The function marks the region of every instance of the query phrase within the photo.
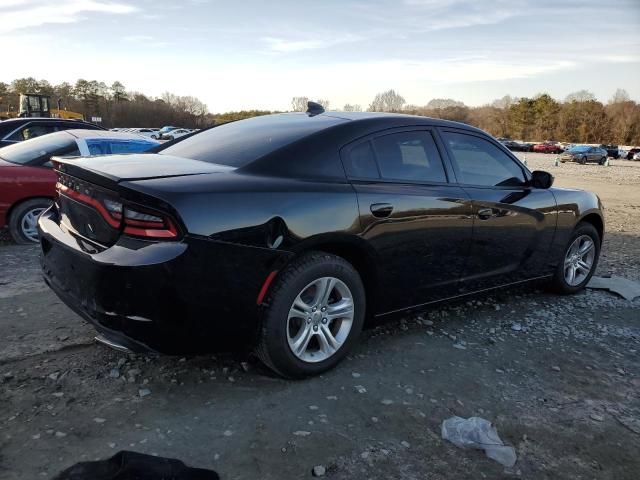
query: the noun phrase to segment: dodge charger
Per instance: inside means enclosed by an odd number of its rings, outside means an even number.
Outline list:
[[[249,348],[269,367],[284,377],[297,378],[318,374],[336,365],[353,348],[365,322],[424,307],[432,303],[535,280],[542,281],[561,294],[575,293],[585,286],[596,268],[605,226],[599,197],[589,192],[552,187],[553,178],[548,172],[530,170],[492,136],[468,125],[437,119],[399,114],[326,112],[312,103],[307,112],[270,115],[219,125],[157,149],[154,153],[75,159],[53,158],[58,177],[55,204],[40,217],[38,224],[45,281],[67,305],[96,327],[99,341],[121,350],[182,354]]]

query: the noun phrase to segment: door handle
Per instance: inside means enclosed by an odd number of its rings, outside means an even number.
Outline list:
[[[370,210],[373,216],[380,218],[388,217],[392,213],[393,209],[393,205],[386,203],[377,203],[370,206]]]
[[[490,208],[483,208],[478,210],[477,214],[478,218],[482,220],[486,220],[495,216],[494,210]]]

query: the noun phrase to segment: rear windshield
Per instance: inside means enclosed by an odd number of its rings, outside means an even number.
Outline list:
[[[1,148],[0,149],[0,158],[7,161],[18,164],[25,164],[37,161],[45,157],[49,157],[53,155],[63,155],[69,150],[75,150],[77,145],[74,137],[63,131],[41,136]]]
[[[163,149],[159,153],[224,165],[234,167],[241,167],[280,148],[315,132],[344,121],[342,119],[321,115],[310,117],[305,114],[276,114],[227,123],[194,135]]]

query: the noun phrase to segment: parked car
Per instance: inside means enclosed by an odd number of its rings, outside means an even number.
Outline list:
[[[639,159],[640,161],[640,151],[638,152],[636,152],[632,158],[632,160],[638,161]]]
[[[159,129],[155,128],[136,128],[138,129],[133,129],[133,132],[148,138],[155,138],[155,136],[158,133]]]
[[[52,118],[29,118],[17,118],[0,121],[0,147],[2,147],[40,136],[59,131],[71,129],[104,130],[102,127],[94,124],[77,120],[73,120]]]
[[[611,145],[601,144],[600,147],[601,148],[607,151],[607,156],[611,158],[618,159],[620,156],[619,149],[617,145]]]
[[[532,146],[528,144],[524,143],[520,143],[515,141],[510,140],[506,140],[501,142],[505,147],[512,151],[518,151],[527,152],[532,151]]]
[[[362,112],[333,115],[312,104],[308,113],[273,114],[229,123],[202,131],[173,144],[158,147],[158,153],[109,158],[93,157],[79,162],[63,158],[53,159],[60,176],[56,204],[39,218],[45,281],[64,302],[95,326],[99,340],[118,349],[179,354],[253,347],[265,364],[283,376],[297,378],[321,373],[337,364],[354,346],[366,318],[378,319],[443,300],[529,280],[547,280],[558,292],[573,293],[583,289],[596,268],[604,227],[600,201],[594,193],[569,189],[552,189],[553,177],[544,171],[530,172],[515,156],[489,135],[466,124],[416,116]]]
[[[173,130],[175,130],[179,127],[171,126],[164,126],[155,133],[155,136],[152,135],[152,138],[156,139],[160,139],[163,135]]]
[[[607,159],[607,152],[604,148],[581,145],[572,148],[563,153],[560,157],[560,163],[571,162],[576,162],[581,164],[585,164],[589,162],[595,162],[601,165],[604,165]]]
[[[563,152],[562,147],[556,143],[552,142],[545,142],[540,144],[535,144],[532,149],[534,152],[543,153],[547,153],[558,154]]]
[[[0,229],[8,225],[12,238],[18,243],[30,243],[38,241],[36,226],[37,217],[51,204],[51,200],[55,195],[56,174],[51,167],[50,157],[54,155],[65,156],[78,156],[101,155],[115,153],[128,153],[145,151],[159,144],[159,142],[136,135],[110,131],[92,130],[66,130],[42,136],[12,145],[0,148]]]
[[[626,159],[628,160],[632,160],[635,154],[639,152],[640,152],[640,148],[636,147],[634,147],[627,151]]]
[[[159,137],[159,139],[166,140],[173,140],[189,134],[192,133],[192,130],[186,129],[175,129],[163,134]]]

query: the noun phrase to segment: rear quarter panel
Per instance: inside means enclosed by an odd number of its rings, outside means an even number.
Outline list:
[[[346,183],[310,181],[241,174],[232,172],[175,178],[123,182],[119,185],[125,189],[129,186],[136,190],[160,199],[174,208],[189,234],[217,240],[265,248],[295,251],[308,241],[319,235],[325,236],[333,231],[338,235],[358,234],[360,230],[356,195],[351,185]]]

